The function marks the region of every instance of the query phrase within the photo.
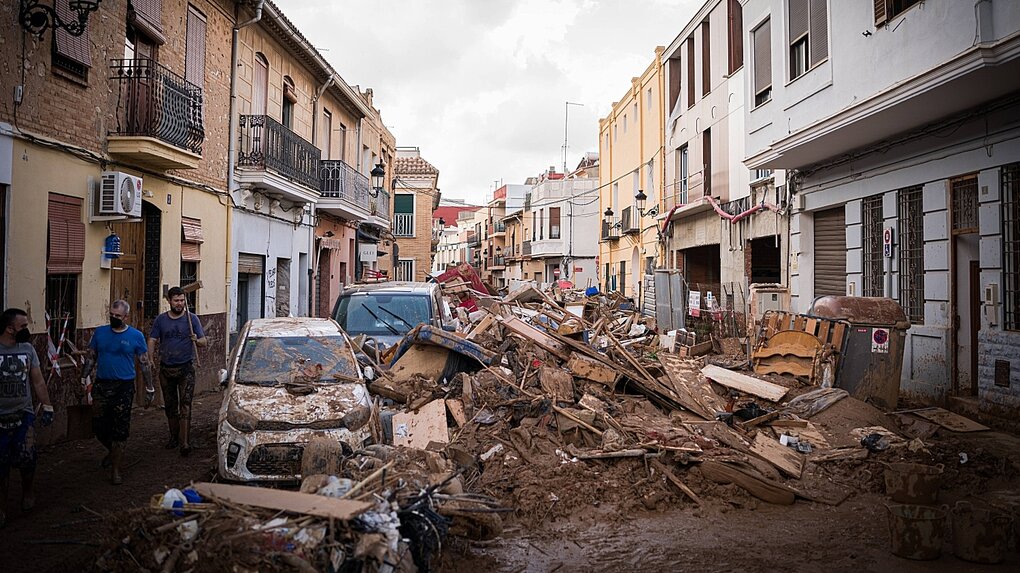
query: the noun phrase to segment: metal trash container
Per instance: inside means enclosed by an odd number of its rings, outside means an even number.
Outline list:
[[[878,297],[824,296],[816,299],[807,314],[821,318],[846,320],[850,325],[849,333],[843,339],[834,385],[845,390],[852,396],[886,410],[895,410],[898,399],[906,331],[911,325],[900,305],[892,298]]]

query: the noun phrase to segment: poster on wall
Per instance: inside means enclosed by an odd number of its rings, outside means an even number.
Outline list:
[[[701,292],[692,290],[693,291],[689,291],[688,307],[690,315],[696,317],[700,316],[701,298]]]

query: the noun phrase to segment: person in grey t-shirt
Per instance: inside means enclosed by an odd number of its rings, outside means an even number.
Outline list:
[[[54,412],[42,374],[37,353],[29,342],[30,336],[28,314],[21,309],[11,308],[0,314],[0,528],[5,526],[10,468],[15,467],[20,469],[22,489],[22,511],[28,511],[34,506],[35,494],[33,485],[36,462],[36,451],[34,441],[34,423],[37,409],[33,406],[33,392],[41,410],[40,421],[45,427],[52,423]]]

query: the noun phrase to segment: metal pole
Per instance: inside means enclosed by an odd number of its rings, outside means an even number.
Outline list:
[[[567,175],[567,157],[566,159],[568,143],[568,128],[569,106],[572,105],[583,107],[584,104],[565,101],[565,111],[564,134],[564,143],[562,147],[563,159],[563,174]]]

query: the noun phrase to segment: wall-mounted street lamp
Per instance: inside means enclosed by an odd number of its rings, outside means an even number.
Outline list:
[[[609,229],[618,228],[622,226],[622,222],[613,222],[614,213],[610,206],[605,210],[604,215],[604,222]]]
[[[658,206],[656,205],[647,211],[645,209],[647,200],[647,196],[640,188],[635,195],[635,203],[641,217],[648,216],[654,217],[658,215]]]
[[[52,6],[42,4],[37,0],[20,0],[19,19],[23,28],[41,39],[47,29],[62,29],[72,36],[80,36],[86,31],[89,14],[97,10],[102,0],[72,0],[68,2],[69,8],[77,14],[77,20],[63,21]]]
[[[385,168],[381,162],[376,164],[370,173],[372,180],[372,186],[370,191],[371,197],[377,197],[382,190],[384,177],[385,177]]]

